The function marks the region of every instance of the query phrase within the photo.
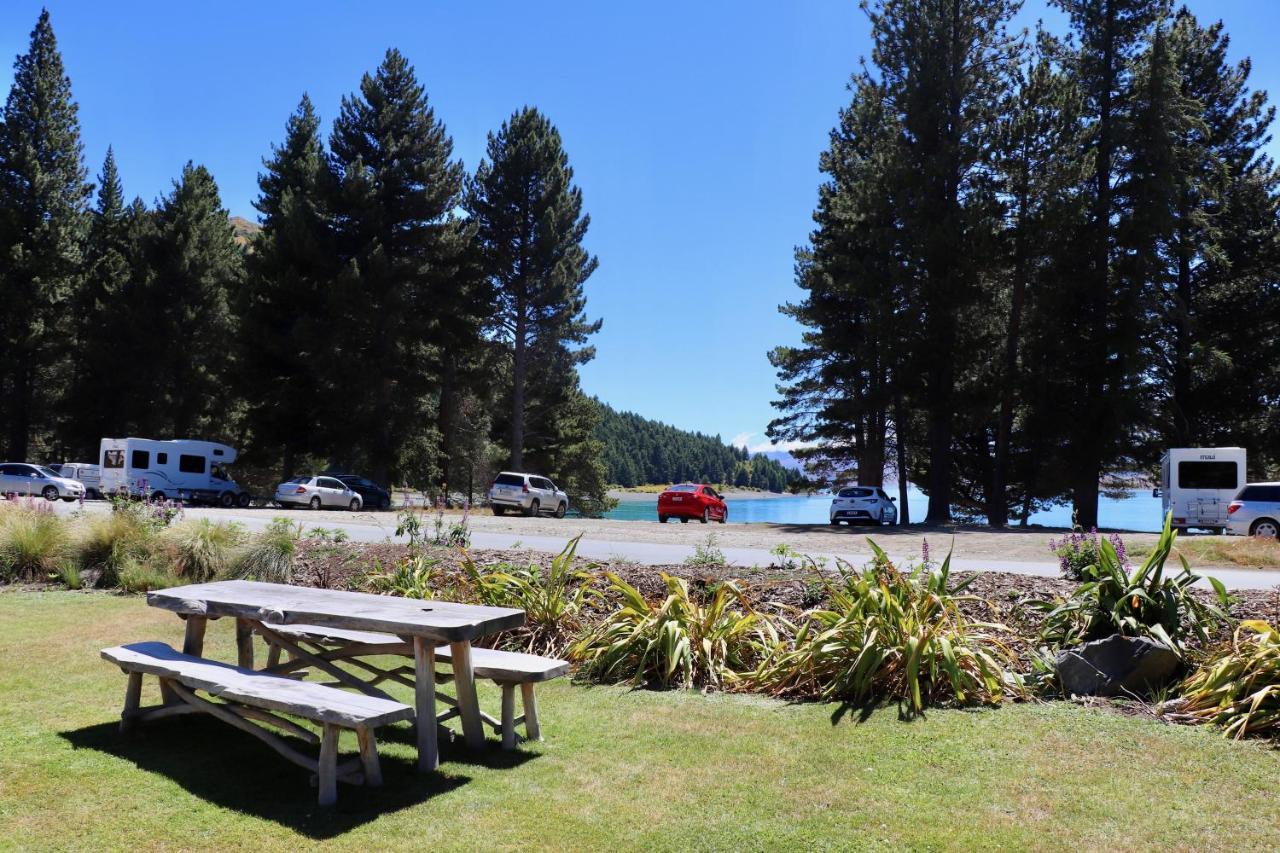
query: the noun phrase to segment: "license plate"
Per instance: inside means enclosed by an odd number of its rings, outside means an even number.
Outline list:
[[[675,497],[672,499],[674,503],[679,503],[683,501],[683,497]]]

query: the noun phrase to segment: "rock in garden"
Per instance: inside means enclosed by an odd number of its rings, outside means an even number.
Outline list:
[[[1056,658],[1057,672],[1064,694],[1104,696],[1139,695],[1147,694],[1170,679],[1180,667],[1181,659],[1171,648],[1149,638],[1115,635],[1058,652]]]

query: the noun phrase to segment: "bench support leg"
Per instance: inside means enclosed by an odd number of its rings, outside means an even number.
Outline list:
[[[515,718],[515,684],[501,683],[501,738],[502,748],[506,750],[514,750],[516,743]]]
[[[121,715],[120,732],[127,732],[132,729],[136,721],[139,711],[141,694],[142,672],[129,672],[127,683],[124,708]]]
[[[364,783],[369,786],[382,786],[382,777],[374,732],[367,727],[360,727],[356,729],[359,746],[359,751],[364,777]]]
[[[541,741],[541,737],[535,690],[535,685],[531,682],[521,683],[522,696],[524,711],[524,720],[526,737],[528,740]]]
[[[421,773],[434,771],[439,765],[436,715],[435,674],[435,647],[433,642],[421,637],[415,637],[413,641],[415,668],[416,717],[415,724],[418,749],[418,769]]]
[[[203,647],[207,624],[207,617],[194,615],[188,615],[185,620],[185,632],[183,648],[183,654],[201,657],[203,653]]]
[[[332,724],[324,724],[318,767],[319,787],[319,806],[330,806],[336,803],[337,795],[336,787],[337,777],[337,760],[339,728]]]
[[[252,669],[254,664],[254,655],[253,640],[254,624],[250,620],[242,618],[236,618],[236,642],[238,653],[238,665],[243,668]]]
[[[469,748],[476,749],[483,747],[485,739],[471,658],[471,647],[469,642],[450,643],[454,681],[461,721],[466,742]]]
[[[277,645],[268,642],[268,648],[267,661],[266,665],[268,669],[278,666],[281,659],[281,647]]]

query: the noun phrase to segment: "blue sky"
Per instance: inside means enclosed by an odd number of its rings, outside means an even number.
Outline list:
[[[587,241],[601,265],[587,285],[590,315],[605,318],[596,360],[582,370],[583,387],[612,405],[758,447],[771,417],[775,378],[765,356],[769,347],[798,339],[798,329],[775,308],[798,294],[792,279],[792,249],[807,238],[818,183],[817,158],[847,94],[844,83],[868,49],[867,23],[853,0],[707,0],[695,3],[517,2],[269,2],[238,0],[210,3],[49,0],[48,5],[80,107],[87,162],[95,176],[108,144],[114,145],[126,191],[149,202],[166,192],[188,158],[207,165],[216,176],[229,212],[252,218],[259,165],[305,90],[328,124],[340,101],[393,45],[409,57],[455,142],[455,152],[471,170],[483,154],[486,134],[522,104],[537,105],[559,126],[593,223]],[[1280,28],[1280,4],[1270,0],[1197,0],[1188,4],[1203,20],[1224,19],[1235,57],[1254,57],[1254,87],[1280,91],[1280,62],[1274,43]],[[0,84],[10,85],[9,59],[24,49],[42,3],[7,0],[0,7]],[[1061,16],[1030,0],[1019,23],[1046,16],[1053,29]]]

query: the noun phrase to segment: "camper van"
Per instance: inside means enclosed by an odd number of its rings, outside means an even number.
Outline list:
[[[237,450],[223,444],[189,439],[157,440],[130,437],[117,439],[105,438],[101,440],[99,461],[101,490],[105,494],[127,493],[133,496],[218,504],[225,507],[249,505],[252,496],[231,479],[225,467],[236,460]]]
[[[1162,517],[1172,513],[1172,526],[1180,530],[1196,528],[1222,533],[1228,524],[1228,507],[1246,481],[1246,452],[1242,447],[1221,448],[1172,448],[1162,457],[1159,493],[1162,498]]]

